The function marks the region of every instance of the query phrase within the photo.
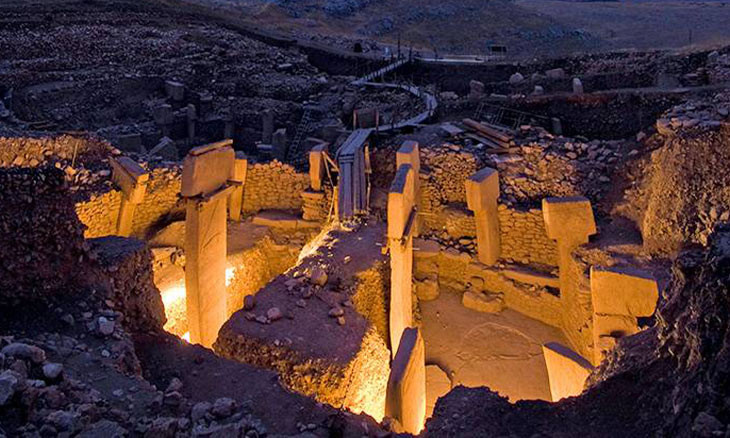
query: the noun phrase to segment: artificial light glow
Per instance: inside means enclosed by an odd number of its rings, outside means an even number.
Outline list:
[[[228,267],[225,272],[225,281],[226,287],[230,286],[231,282],[235,276],[236,267]]]
[[[185,299],[186,295],[186,290],[184,284],[169,288],[162,292],[161,296],[163,304],[166,309],[172,306],[177,302]]]
[[[332,223],[324,227],[317,236],[316,236],[310,241],[306,243],[300,252],[297,262],[295,266],[301,263],[307,257],[316,253],[318,249],[326,244],[331,244],[334,242],[328,242],[328,237],[330,232],[335,229],[339,225]]]

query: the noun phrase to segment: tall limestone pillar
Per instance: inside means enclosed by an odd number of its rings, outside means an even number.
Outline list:
[[[480,262],[486,265],[492,265],[496,263],[501,253],[500,230],[498,211],[499,183],[499,175],[497,170],[490,168],[483,168],[465,181],[467,205],[474,213],[477,233],[477,242],[478,258]]]
[[[561,306],[564,310],[561,315],[563,330],[573,349],[588,360],[593,360],[593,342],[591,330],[585,321],[590,321],[592,313],[590,302],[590,291],[585,276],[573,260],[572,253],[579,246],[589,242],[589,236],[596,233],[596,226],[590,201],[583,197],[567,197],[563,198],[549,198],[543,199],[542,206],[544,222],[547,236],[556,241],[558,256],[560,298]]]
[[[236,156],[232,170],[230,180],[233,185],[232,191],[228,201],[229,216],[232,221],[240,221],[242,212],[244,191],[248,165],[248,159],[240,152],[236,152]]]
[[[395,357],[392,363],[386,394],[386,416],[394,419],[394,430],[399,433],[409,433],[417,436],[424,427],[426,414],[426,380],[425,357],[425,344],[418,328],[406,328],[402,336]]]
[[[420,191],[420,167],[419,144],[415,141],[405,141],[398,150],[396,156],[397,164],[397,168],[404,164],[410,164],[414,172],[415,198],[416,205],[420,208],[419,203],[421,198]],[[416,215],[416,220],[413,231],[414,233],[414,238],[418,236],[420,228],[418,218]]]
[[[191,342],[211,347],[217,337],[218,331],[225,321],[227,315],[225,278],[227,247],[226,236],[227,214],[227,200],[233,189],[227,182],[233,168],[235,155],[230,140],[192,149],[184,160],[181,193],[186,200],[185,252],[186,256],[186,300]]]
[[[391,280],[390,312],[389,321],[392,354],[395,356],[403,331],[413,325],[412,306],[413,236],[413,228],[416,214],[415,203],[415,173],[410,164],[403,164],[398,169],[389,192],[387,212],[388,220],[388,236],[390,252]]]
[[[137,163],[128,157],[121,157],[117,159],[110,158],[110,162],[113,170],[112,178],[115,184],[121,189],[122,195],[122,199],[117,220],[116,234],[125,237],[129,237],[132,233],[134,214],[137,205],[143,201],[145,195],[147,183],[149,179],[149,174]]]
[[[543,199],[542,204],[543,216],[547,235],[551,239],[556,240],[558,250],[561,292],[564,288],[565,276],[569,267],[572,251],[579,246],[588,242],[590,236],[596,233],[596,227],[593,213],[590,202],[586,197],[568,197],[558,198],[552,197]]]

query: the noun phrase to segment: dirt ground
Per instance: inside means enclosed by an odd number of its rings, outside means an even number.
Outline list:
[[[473,387],[486,386],[513,401],[535,399],[550,400],[549,382],[541,345],[548,342],[568,343],[559,329],[552,327],[508,309],[496,314],[481,313],[464,307],[461,303],[461,294],[443,289],[438,299],[420,303],[421,308],[427,363],[435,363],[451,374],[452,384]]]

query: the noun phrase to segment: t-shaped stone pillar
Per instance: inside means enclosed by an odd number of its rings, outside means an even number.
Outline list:
[[[235,156],[231,140],[221,142],[195,148],[190,151],[183,164],[181,195],[186,198],[186,230],[185,243],[186,265],[186,300],[191,342],[211,347],[227,316],[225,275],[227,250],[226,233],[226,202],[232,190],[227,181],[231,174]]]
[[[309,168],[310,186],[313,191],[321,191],[322,187],[323,179],[325,175],[325,156],[328,144],[322,143],[315,146],[309,151]]]
[[[423,338],[417,328],[406,328],[400,341],[399,346],[391,367],[391,371],[388,383],[386,397],[386,416],[395,420],[395,431],[400,433],[406,432],[417,436],[424,427],[426,412],[426,385],[425,348]]]
[[[588,243],[590,235],[596,234],[596,227],[590,201],[584,197],[572,197],[554,198],[543,198],[542,205],[544,222],[547,236],[551,239],[556,240],[558,253],[559,276],[561,293],[567,290],[568,280],[568,272],[571,262],[571,253],[577,246]]]
[[[588,242],[590,236],[596,233],[596,226],[590,202],[586,197],[572,197],[554,198],[543,198],[542,207],[546,231],[549,238],[556,240],[559,247],[566,247],[571,250],[580,245]]]
[[[419,144],[415,141],[405,141],[398,150],[396,156],[397,168],[404,164],[410,164],[414,172],[415,196],[415,201],[420,210],[420,205],[418,205],[421,198],[420,193],[420,167]],[[414,237],[418,236],[420,228],[418,217],[416,218],[413,229]]]
[[[413,224],[416,216],[415,201],[415,173],[410,164],[404,164],[398,168],[388,196],[388,236],[390,252],[391,278],[390,311],[389,322],[392,354],[395,355],[404,329],[412,325],[412,278],[413,256]]]
[[[596,364],[602,361],[606,352],[614,346],[617,338],[634,334],[639,331],[637,317],[644,317],[651,316],[655,311],[659,294],[658,284],[651,274],[636,269],[613,267],[608,268],[591,266],[590,279],[591,299],[593,307],[593,322],[594,360]]]
[[[498,259],[501,253],[499,218],[497,201],[499,196],[499,174],[497,170],[487,167],[479,171],[465,181],[467,207],[474,212],[477,232],[477,240],[478,258],[480,262],[486,265],[493,265]]]
[[[127,237],[131,235],[133,225],[134,213],[137,205],[143,201],[146,190],[146,186],[149,179],[149,175],[138,163],[127,157],[121,157],[117,159],[110,158],[110,162],[113,170],[112,178],[114,182],[122,191],[122,199],[117,220],[117,235]]]
[[[231,175],[229,179],[233,185],[232,191],[228,201],[229,215],[230,219],[234,221],[240,221],[242,209],[244,190],[247,173],[248,164],[248,160],[242,152],[236,152],[236,155]]]

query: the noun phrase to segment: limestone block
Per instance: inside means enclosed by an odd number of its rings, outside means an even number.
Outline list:
[[[576,396],[582,393],[586,381],[592,370],[591,364],[585,359],[570,349],[558,343],[550,343],[543,345],[543,353],[547,369],[552,400],[555,401],[568,397]]]
[[[113,170],[112,177],[113,181],[122,191],[127,201],[134,204],[142,203],[146,189],[146,184],[149,179],[149,174],[136,162],[128,157],[120,157],[116,159],[112,158],[109,160]]]
[[[227,318],[225,277],[227,248],[226,231],[226,200],[231,190],[222,189],[207,200],[187,199],[185,230],[185,248],[186,266],[185,270],[186,298],[186,306],[191,338],[191,342],[211,347],[218,335],[218,331]]]
[[[231,173],[230,180],[238,184],[235,185],[228,200],[228,207],[231,220],[237,221],[240,220],[243,200],[243,196],[248,166],[248,161],[245,156],[239,153],[236,153],[236,158],[231,169]]]
[[[485,167],[470,177],[466,181],[466,199],[468,208],[473,211],[485,210],[495,205],[499,196],[499,174],[497,170],[491,168]]]
[[[167,96],[174,101],[179,102],[184,99],[184,85],[179,82],[169,80],[165,82],[165,88]]]
[[[542,204],[542,208],[546,231],[549,238],[560,241],[570,242],[578,245],[589,242],[587,237],[596,233],[596,227],[593,213],[590,202],[586,197],[577,197],[551,198],[543,199]]]
[[[388,199],[388,237],[392,239],[399,239],[404,237],[404,233],[414,206],[415,206],[415,175],[412,166],[406,164],[399,167],[397,171],[389,192]]]
[[[416,294],[419,300],[424,301],[429,301],[434,300],[438,298],[440,294],[439,286],[436,275],[432,275],[427,278],[421,281],[417,281],[415,285],[416,287]]]
[[[462,297],[462,304],[466,307],[470,309],[485,313],[498,313],[505,309],[504,299],[502,294],[487,293],[471,290],[467,290]]]
[[[267,144],[272,144],[272,139],[274,124],[274,115],[273,110],[267,109],[262,112],[262,143]]]
[[[325,173],[325,165],[326,167],[325,157],[327,145],[323,143],[311,149],[309,153],[309,165],[310,187],[316,191],[322,190],[322,184]]]
[[[220,142],[198,147],[191,150],[184,160],[182,177],[181,194],[185,197],[193,197],[212,193],[225,184],[230,177],[234,163],[235,155],[232,145],[232,140],[225,140]]]
[[[419,145],[417,141],[405,141],[398,150],[396,154],[396,158],[397,168],[404,164],[410,164],[413,169],[415,174],[419,176],[420,170]],[[416,183],[418,185],[418,179]]]
[[[403,334],[393,362],[387,388],[385,415],[395,420],[397,432],[404,432],[416,435],[423,429],[425,423],[426,409],[426,386],[425,345],[419,330],[415,328],[407,328]]]
[[[616,315],[594,314],[593,319],[594,332],[598,337],[603,336],[610,336],[616,338],[633,335],[639,331],[638,323],[635,317],[624,315]]]
[[[163,104],[152,109],[153,115],[153,119],[157,125],[168,125],[174,122],[174,115],[173,110],[171,105],[167,104]]]
[[[426,405],[427,407],[426,416],[430,417],[439,398],[445,396],[450,391],[452,386],[451,381],[446,373],[437,365],[426,365]]]
[[[439,243],[433,240],[415,239],[414,242],[414,257],[418,260],[433,258],[438,256],[440,251],[440,247]]]
[[[247,174],[248,166],[248,161],[244,154],[236,153],[235,156],[234,164],[231,168],[231,174],[229,180],[237,182],[245,183]]]
[[[141,134],[137,133],[121,135],[118,138],[118,148],[123,151],[128,152],[135,152],[139,153],[143,152],[142,139]]]
[[[545,71],[545,75],[550,79],[557,80],[564,79],[566,75],[564,69],[560,68],[555,68],[557,69],[553,69],[547,70]]]
[[[572,85],[574,95],[575,94],[583,94],[584,90],[582,82],[579,78],[575,77],[577,78],[573,78]]]
[[[284,159],[286,155],[287,151],[288,143],[287,130],[284,128],[280,128],[275,131],[272,136],[272,152],[274,156],[280,159]]]
[[[468,208],[474,211],[476,227],[478,255],[480,262],[489,265],[496,263],[501,253],[499,215],[497,201],[499,194],[499,174],[495,169],[483,168],[465,181],[466,197]]]
[[[604,268],[593,266],[590,272],[590,285],[594,312],[601,314],[628,315],[638,317],[651,316],[655,311],[659,294],[658,285],[655,279],[648,273],[634,269],[620,268]]]
[[[403,244],[397,242],[391,242],[390,251],[391,283],[389,317],[389,327],[392,355],[396,355],[396,350],[404,330],[413,324],[412,289],[413,256],[412,253],[412,238],[407,238]]]

